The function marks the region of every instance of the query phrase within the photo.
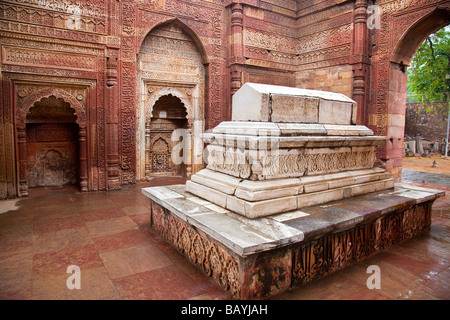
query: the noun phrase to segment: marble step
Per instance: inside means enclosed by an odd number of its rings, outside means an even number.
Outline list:
[[[298,178],[296,184],[292,181],[288,181],[285,179],[278,181],[278,188],[271,183],[263,182],[263,185],[258,186],[257,181],[245,181],[238,183],[234,192],[235,193],[231,193],[232,188],[228,189],[228,193],[221,191],[221,187],[217,186],[200,184],[205,180],[196,178],[186,183],[186,191],[213,203],[221,207],[251,219],[269,216],[275,214],[296,210],[305,207],[322,204],[355,196],[388,189],[394,187],[394,181],[389,174],[384,173],[376,174],[368,175],[359,175],[355,174],[355,177],[349,177],[332,180],[319,182],[309,181],[309,184],[302,184]],[[241,188],[242,184],[247,190]]]

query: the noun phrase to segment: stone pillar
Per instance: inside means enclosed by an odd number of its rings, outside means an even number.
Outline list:
[[[108,49],[107,66],[107,76],[106,81],[107,87],[105,88],[107,105],[106,109],[107,115],[107,149],[108,181],[107,190],[120,189],[119,172],[119,163],[118,140],[118,100],[119,95],[117,81],[118,51]]]
[[[118,33],[118,27],[116,13],[118,8],[118,4],[116,0],[109,0],[108,5],[108,31],[110,36],[106,37],[107,52],[106,63],[106,82],[105,95],[107,119],[106,129],[107,131],[107,173],[108,177],[107,188],[109,190],[120,189],[119,168],[119,143],[118,139],[119,131],[119,120],[118,108],[119,100],[118,71],[120,42],[120,38],[116,36]]]
[[[87,162],[87,131],[86,127],[80,127],[79,132],[79,141],[80,163],[80,186],[81,192],[87,192],[88,190],[88,178],[87,167],[88,169]]]
[[[403,158],[403,148],[405,121],[406,91],[407,79],[406,66],[392,62],[390,64],[389,84],[386,120],[386,135],[388,139],[386,143],[385,154],[380,157],[385,163],[385,168],[399,179],[401,175],[401,169]],[[416,142],[416,152],[420,152],[418,144]]]
[[[422,139],[420,136],[417,136],[416,138],[415,136],[416,152],[417,154],[418,152],[421,156],[424,152],[423,146]]]
[[[145,175],[144,175],[146,179],[150,179],[149,178],[151,171],[151,160],[150,156],[151,146],[151,138],[150,134],[151,132],[149,123],[146,123],[145,128],[145,166],[144,171],[145,169]]]
[[[242,75],[242,65],[245,61],[243,54],[243,6],[239,3],[232,3],[231,8],[231,56],[229,62],[230,69],[231,73],[231,94],[233,95],[242,85],[241,77]]]
[[[367,22],[367,0],[357,0],[355,4],[354,17],[354,29],[352,45],[352,54],[350,60],[350,64],[352,65],[353,73],[353,92],[352,97],[357,103],[358,108],[357,113],[356,124],[367,125],[367,94],[369,71],[370,63],[369,56],[368,35],[369,37]]]
[[[27,165],[27,156],[26,133],[26,128],[24,123],[23,126],[19,126],[17,129],[17,135],[18,157],[18,167],[19,173],[18,171],[19,183],[19,193],[18,191],[20,197],[28,196],[28,192]]]

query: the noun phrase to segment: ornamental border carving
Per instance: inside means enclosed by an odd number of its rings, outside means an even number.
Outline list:
[[[328,274],[343,268],[353,263],[364,259],[379,251],[387,248],[394,244],[406,239],[409,239],[429,230],[431,223],[431,209],[432,203],[427,203],[417,205],[400,213],[394,213],[379,218],[371,222],[340,233],[328,235],[311,241],[293,250],[292,280],[294,286],[300,285]]]
[[[66,89],[55,85],[45,86],[41,84],[35,84],[25,83],[27,84],[18,83],[16,86],[17,97],[16,112],[16,122],[18,126],[25,126],[26,120],[26,116],[30,109],[36,101],[40,101],[41,99],[52,95],[57,98],[61,98],[68,102],[74,110],[77,116],[76,123],[82,128],[86,127],[87,123],[86,114],[86,107],[85,105],[87,97],[87,88],[69,88],[76,92],[71,93]]]
[[[330,151],[326,150],[320,153],[314,153],[310,154],[302,153],[285,153],[281,154],[277,152],[262,155],[256,159],[249,155],[248,151],[241,152],[237,151],[224,151],[222,147],[208,146],[209,150],[208,164],[206,168],[245,179],[252,177],[256,174],[262,178],[269,179],[272,177],[299,177],[305,175],[311,175],[334,172],[353,169],[367,169],[372,167],[375,161],[375,153],[374,149],[370,150],[343,152]],[[257,173],[253,168],[258,168]]]
[[[172,213],[155,202],[151,200],[151,225],[158,233],[172,244],[178,251],[186,256],[194,265],[202,270],[206,275],[214,280],[218,285],[231,294],[234,298],[239,299],[241,294],[241,289],[239,279],[239,265],[235,258],[212,241],[205,235],[174,216]]]
[[[57,68],[73,70],[92,71],[96,71],[97,68],[96,63],[97,59],[95,56],[91,56],[67,53],[67,52],[62,53],[53,51],[47,51],[34,49],[4,46],[2,49],[3,58],[1,64],[10,65],[29,66],[38,67]]]

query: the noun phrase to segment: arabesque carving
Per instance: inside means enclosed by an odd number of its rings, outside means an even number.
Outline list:
[[[238,277],[239,273],[238,266],[238,262],[228,253],[207,238],[204,234],[197,232],[191,227],[179,219],[174,217],[171,213],[152,200],[151,205],[151,219],[152,225],[158,232],[162,236],[173,244],[178,251],[183,254],[193,263],[225,290],[230,292],[233,297],[239,299],[240,295],[240,283]]]

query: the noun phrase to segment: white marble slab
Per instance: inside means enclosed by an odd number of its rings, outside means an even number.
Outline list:
[[[247,82],[232,96],[232,121],[274,122],[299,123],[353,124],[355,119],[354,115],[356,102],[343,94],[324,91],[303,89],[297,88],[254,83]]]
[[[217,241],[240,256],[246,256],[293,244],[297,244],[327,232],[338,232],[350,228],[364,221],[365,210],[355,211],[340,208],[336,205],[323,205],[296,210],[255,219],[250,219],[231,211],[219,207],[206,200],[195,197],[184,191],[178,186],[144,188],[143,194],[159,203],[173,214]],[[363,203],[376,203],[380,201],[390,206],[385,208],[379,208],[380,214],[394,210],[400,205],[411,206],[410,201],[400,199],[414,199],[419,203],[430,200],[434,200],[444,192],[417,187],[423,190],[412,189],[405,187],[396,187],[396,189],[364,196]],[[375,207],[373,215],[378,218],[375,212],[379,207]],[[348,199],[346,201],[361,201]],[[157,198],[162,195],[165,199]],[[393,196],[392,201],[388,199]],[[187,195],[186,199],[182,194]]]

